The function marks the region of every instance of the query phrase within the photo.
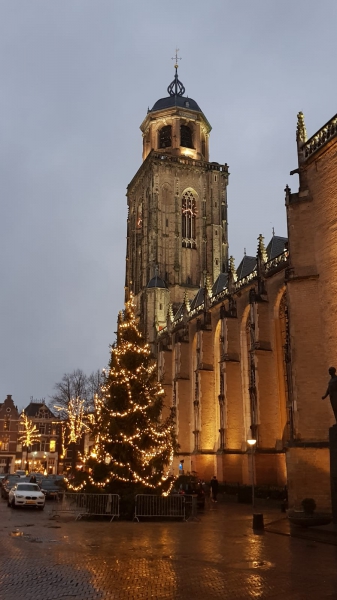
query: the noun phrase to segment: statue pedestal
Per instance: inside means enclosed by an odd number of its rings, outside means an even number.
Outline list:
[[[332,512],[333,518],[333,523],[337,525],[337,424],[329,428],[329,435],[330,457],[330,471],[331,493]]]

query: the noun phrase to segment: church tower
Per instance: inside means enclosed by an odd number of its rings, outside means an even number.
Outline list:
[[[193,300],[200,287],[213,283],[221,272],[227,271],[227,200],[228,166],[209,161],[209,137],[211,126],[197,103],[185,94],[185,88],[178,78],[177,55],[174,79],[167,89],[168,96],[158,100],[148,112],[140,127],[143,138],[143,163],[127,188],[128,213],[125,290],[127,299],[132,291],[135,298],[137,312],[144,332],[153,348],[157,332],[166,325],[168,311],[175,313],[184,300]]]

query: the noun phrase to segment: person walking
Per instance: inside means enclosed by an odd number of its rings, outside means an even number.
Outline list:
[[[217,497],[219,485],[219,483],[216,476],[214,475],[210,483],[210,485],[212,493],[212,500],[213,502],[217,502]]]

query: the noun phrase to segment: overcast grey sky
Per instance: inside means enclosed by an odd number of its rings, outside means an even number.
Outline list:
[[[0,79],[1,281],[0,320],[1,327],[0,402],[10,393],[21,408],[31,397],[48,399],[61,375],[78,367],[89,373],[108,364],[109,344],[113,342],[118,310],[123,307],[126,221],[126,187],[141,164],[142,139],[139,127],[149,106],[167,95],[166,89],[174,74],[172,57],[177,45],[180,50],[179,76],[186,88],[186,94],[196,100],[213,127],[210,143],[212,161],[229,164],[231,176],[228,191],[230,252],[239,264],[245,246],[248,254],[255,254],[259,232],[269,241],[274,225],[276,234],[287,235],[283,192],[286,182],[295,190],[299,181],[288,172],[297,167],[295,137],[297,111],[304,110],[309,137],[336,113],[337,1],[333,0],[173,0],[167,3],[149,0],[0,0]]]

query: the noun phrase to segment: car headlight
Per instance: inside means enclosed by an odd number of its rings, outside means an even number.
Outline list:
[[[45,498],[44,494],[41,494],[37,497],[40,499],[44,499]]]
[[[16,499],[17,498],[21,498],[20,499],[25,497],[23,495],[15,494]]]

